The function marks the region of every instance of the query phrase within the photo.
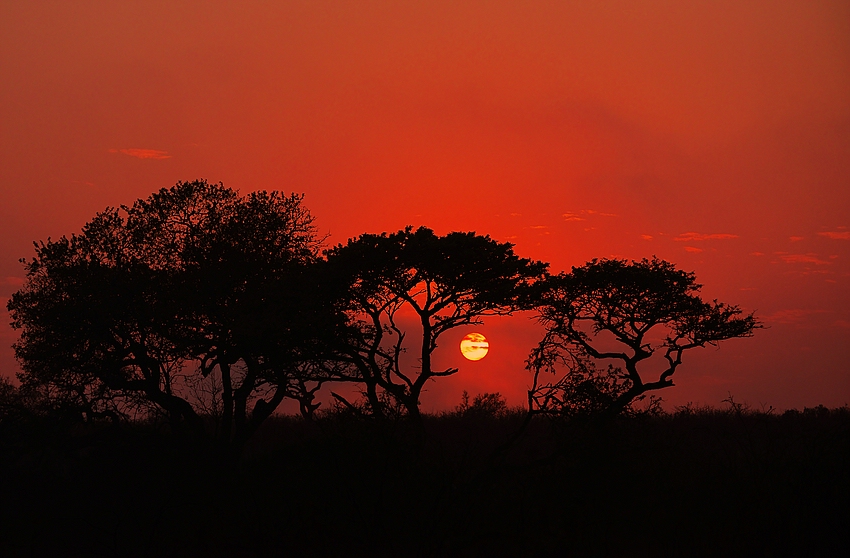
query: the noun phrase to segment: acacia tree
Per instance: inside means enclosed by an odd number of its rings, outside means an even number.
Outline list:
[[[529,357],[528,366],[534,375],[528,399],[530,411],[568,413],[584,412],[616,415],[648,392],[673,386],[673,375],[681,364],[684,352],[734,338],[751,336],[760,325],[752,314],[744,314],[740,308],[715,301],[705,302],[699,296],[700,287],[693,273],[679,270],[671,263],[654,258],[635,261],[613,259],[593,260],[582,266],[549,278],[542,289],[539,319],[546,329],[544,337]]]
[[[363,383],[367,401],[373,413],[382,416],[388,398],[401,405],[409,416],[418,420],[420,395],[428,381],[457,373],[457,368],[434,370],[432,359],[440,335],[453,328],[480,323],[483,316],[506,315],[530,306],[529,286],[544,277],[547,265],[516,256],[510,243],[500,243],[487,236],[458,232],[440,236],[424,226],[414,231],[410,226],[393,234],[366,234],[327,251],[327,279],[338,283],[333,288],[347,304],[348,328],[336,338],[337,361],[345,364],[335,371],[335,378]],[[418,366],[404,368],[401,358],[408,332],[403,329],[400,318],[405,312],[414,315],[419,329],[415,343]]]
[[[7,304],[15,327],[22,333],[14,348],[22,366],[21,380],[24,385],[38,386],[74,403],[88,415],[125,413],[134,405],[151,405],[165,412],[175,426],[187,425],[199,433],[205,428],[189,387],[216,378],[219,443],[237,449],[285,397],[297,397],[308,380],[313,347],[311,324],[303,315],[321,315],[299,291],[308,265],[316,260],[319,243],[301,196],[259,191],[243,196],[222,186],[199,181],[180,183],[127,207],[111,208],[97,215],[79,234],[36,245],[36,257],[26,263],[27,283]]]

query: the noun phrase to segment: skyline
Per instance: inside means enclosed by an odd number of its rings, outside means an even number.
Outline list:
[[[72,234],[105,207],[126,204],[182,180],[207,179],[244,192],[260,189],[302,193],[330,247],[357,235],[425,225],[439,233],[473,231],[515,244],[517,255],[550,262],[553,273],[603,257],[639,259],[656,255],[696,274],[704,294],[755,312],[769,329],[687,356],[672,388],[659,393],[670,406],[693,402],[717,405],[730,393],[738,400],[783,408],[850,403],[850,368],[840,353],[850,339],[850,190],[850,7],[841,2],[655,3],[597,2],[593,6],[498,2],[436,2],[399,6],[391,2],[254,4],[142,3],[9,4],[1,7],[0,164],[4,175],[0,216],[1,375],[15,374],[5,301],[23,282],[20,259],[33,256],[32,241]],[[501,391],[512,405],[520,405],[529,376],[521,366],[541,330],[524,314],[445,334],[438,356],[462,371],[431,386],[422,403],[425,411],[454,407],[463,392]],[[464,362],[457,344],[473,330],[490,340],[490,354],[478,363]]]

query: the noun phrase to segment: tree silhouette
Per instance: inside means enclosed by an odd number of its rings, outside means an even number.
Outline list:
[[[341,378],[364,383],[366,398],[373,412],[382,415],[387,395],[400,404],[411,417],[418,419],[420,395],[427,381],[457,373],[457,368],[434,370],[432,358],[439,336],[452,328],[479,323],[482,317],[490,315],[506,315],[532,304],[527,294],[529,285],[543,277],[547,265],[515,256],[511,244],[497,242],[487,236],[457,232],[439,236],[425,226],[414,231],[409,227],[392,234],[366,234],[327,251],[328,276],[339,282],[336,288],[348,305],[349,327],[346,335],[336,339],[339,358],[349,366],[336,371]],[[416,351],[419,366],[408,370],[400,363],[407,332],[398,319],[406,312],[414,316],[419,328]]]
[[[176,427],[188,426],[199,433],[204,429],[198,406],[219,411],[217,437],[221,445],[238,449],[263,420],[269,416],[285,397],[311,397],[311,360],[316,343],[310,335],[322,312],[310,304],[320,299],[303,295],[308,265],[315,261],[319,246],[309,213],[302,205],[302,196],[260,191],[240,197],[235,191],[202,181],[180,183],[133,204],[100,212],[79,234],[36,245],[36,257],[26,263],[27,283],[8,303],[14,327],[22,330],[15,350],[23,368],[22,384],[40,386],[73,403],[88,416],[99,413],[123,414],[152,406],[164,412]],[[216,404],[203,406],[196,388],[206,380]]]
[[[699,296],[701,285],[695,283],[695,274],[679,270],[671,263],[655,258],[631,262],[615,259],[593,260],[582,266],[549,278],[541,292],[540,321],[546,328],[546,334],[529,358],[528,367],[533,373],[532,387],[529,393],[530,410],[540,412],[618,414],[647,392],[673,386],[672,376],[680,365],[685,351],[737,337],[750,337],[760,325],[752,314],[744,315],[740,308],[715,301],[705,303]],[[658,372],[639,371],[639,364],[644,368],[655,366]],[[542,373],[556,377],[548,382]],[[651,373],[653,380],[644,381]]]

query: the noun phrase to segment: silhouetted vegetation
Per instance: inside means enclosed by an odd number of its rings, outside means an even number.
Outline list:
[[[535,305],[533,285],[544,279],[547,265],[515,256],[511,244],[497,242],[486,236],[456,232],[441,237],[425,227],[378,235],[362,235],[319,256],[320,243],[301,197],[262,191],[243,196],[223,186],[199,181],[179,183],[131,205],[102,211],[76,235],[36,244],[36,257],[26,262],[27,282],[8,302],[13,327],[22,331],[15,350],[23,370],[19,378],[26,390],[40,393],[58,407],[74,410],[83,422],[97,419],[128,420],[163,413],[172,427],[200,439],[212,434],[220,450],[234,458],[254,431],[287,398],[298,400],[303,416],[310,418],[318,408],[317,393],[328,382],[357,383],[365,400],[352,402],[334,393],[348,408],[378,418],[401,414],[417,422],[421,393],[426,382],[456,373],[456,369],[434,370],[430,361],[440,335],[459,326],[478,324],[483,316],[506,315]],[[408,367],[401,362],[409,332],[397,317],[405,307],[415,314],[417,364]],[[215,428],[211,434],[200,416],[212,417]]]
[[[99,213],[76,235],[36,244],[36,257],[25,262],[27,281],[7,305],[21,336],[14,348],[22,366],[18,385],[0,380],[0,553],[7,555],[176,556],[291,555],[515,556],[520,555],[760,555],[839,554],[848,550],[850,413],[847,408],[758,413],[728,398],[725,410],[687,406],[665,414],[655,400],[635,405],[647,392],[670,386],[685,350],[752,335],[760,323],[734,306],[701,300],[694,275],[661,260],[596,260],[553,277],[545,264],[518,257],[512,246],[472,232],[438,235],[425,227],[378,235],[366,234],[324,251],[301,196],[259,191],[245,196],[222,186],[197,181],[180,183],[135,203]],[[423,415],[418,407],[424,384],[458,370],[434,370],[430,359],[443,332],[522,309],[535,309],[548,332],[527,360],[532,379],[527,408],[510,409],[499,393],[463,394],[457,409],[438,415]],[[274,414],[286,397],[298,401],[300,417]],[[353,401],[333,391],[338,384],[356,385],[363,397]],[[322,389],[334,395],[334,405],[323,409],[316,398]],[[412,340],[415,364],[402,358]],[[658,365],[657,378],[637,366]]]
[[[237,452],[257,426],[288,396],[303,396],[319,341],[336,312],[324,312],[328,303],[309,296],[308,265],[317,259],[319,246],[309,212],[302,206],[301,197],[259,191],[243,197],[223,186],[197,181],[165,189],[135,204],[101,212],[77,235],[36,245],[36,257],[26,263],[27,283],[8,303],[14,327],[22,330],[15,350],[23,370],[20,379],[26,390],[40,391],[58,406],[77,409],[82,421],[107,416],[117,419],[143,418],[152,413],[165,413],[173,427],[203,436],[206,430],[200,415],[215,414],[217,421],[215,436],[222,450]]]
[[[410,228],[388,235],[364,235],[327,252],[327,273],[334,279],[342,282],[345,289],[341,296],[349,305],[349,335],[335,340],[339,360],[349,365],[337,369],[340,379],[362,383],[370,411],[379,417],[386,414],[385,404],[381,399],[382,392],[402,406],[409,417],[418,421],[421,392],[428,381],[457,373],[457,369],[433,370],[431,358],[440,335],[456,327],[479,324],[483,316],[508,315],[519,309],[530,308],[534,302],[529,293],[532,284],[545,276],[546,264],[517,257],[509,243],[501,243],[473,233],[453,233],[440,237],[424,227],[414,231]],[[416,367],[405,367],[401,361],[407,334],[398,317],[405,309],[415,314],[418,339],[414,340],[418,363]]]
[[[678,269],[671,263],[654,258],[637,262],[618,260],[594,260],[567,273],[549,277],[541,292],[538,309],[547,333],[529,357],[528,368],[533,372],[533,381],[529,396],[529,411],[540,413],[615,415],[627,410],[635,413],[634,401],[643,399],[648,392],[673,386],[673,375],[681,364],[683,352],[733,338],[750,337],[760,325],[752,314],[744,315],[740,308],[715,301],[705,303],[698,295],[702,285],[696,283],[695,275]],[[658,369],[654,374],[639,371],[639,365]],[[663,360],[650,361],[657,352],[663,355]],[[647,409],[651,412],[658,406],[652,399]]]
[[[72,426],[61,432],[55,423],[0,423],[0,489],[3,493],[0,532],[4,555],[148,556],[152,555],[255,556],[302,555],[405,556],[628,555],[632,556],[749,555],[787,556],[844,554],[850,547],[848,497],[850,493],[850,410],[820,408],[782,414],[751,411],[736,404],[722,410],[686,407],[672,413],[595,423],[576,419],[538,417],[506,452],[498,450],[525,418],[525,411],[506,409],[497,394],[483,394],[440,416],[422,416],[425,436],[413,435],[409,421],[365,421],[345,410],[319,412],[311,422],[300,417],[271,416],[248,443],[240,463],[228,467],[153,421],[114,428],[106,423]]]

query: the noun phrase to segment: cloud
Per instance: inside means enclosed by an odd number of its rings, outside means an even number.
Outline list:
[[[133,157],[144,159],[167,159],[173,157],[165,151],[150,149],[128,148],[130,149],[109,149],[109,153],[121,153]]]
[[[700,253],[704,250],[696,247],[689,246],[685,246],[684,248],[687,252],[694,253]]]
[[[529,227],[532,229],[546,229],[549,227],[545,225],[534,225]]]
[[[822,314],[827,312],[824,310],[785,309],[787,310],[780,310],[766,316],[761,317],[763,321],[768,322],[784,324],[794,324],[799,323],[808,317],[815,314]]]
[[[653,239],[653,236],[645,234],[641,234],[643,235],[640,235],[643,240],[647,240],[648,241]]]
[[[750,255],[753,256],[760,257],[758,256],[762,256],[766,255],[762,252],[754,251],[756,252],[751,252]]]
[[[819,232],[818,235],[826,237],[835,240],[850,240],[850,231],[827,231],[825,232]]]
[[[792,236],[788,239],[792,242],[796,242],[800,241],[804,239],[804,237],[800,236]]]
[[[818,265],[826,265],[832,262],[818,258],[816,254],[812,253],[804,254],[785,254],[777,253],[784,262],[789,264],[796,263],[810,263]]]
[[[587,218],[581,216],[592,216],[613,217],[617,217],[617,214],[602,212],[594,210],[589,209],[585,209],[578,212],[568,212],[561,215],[568,221],[583,221]]]
[[[674,238],[675,241],[686,242],[712,240],[725,240],[738,238],[738,235],[722,233],[707,234],[692,232],[686,232]]]

